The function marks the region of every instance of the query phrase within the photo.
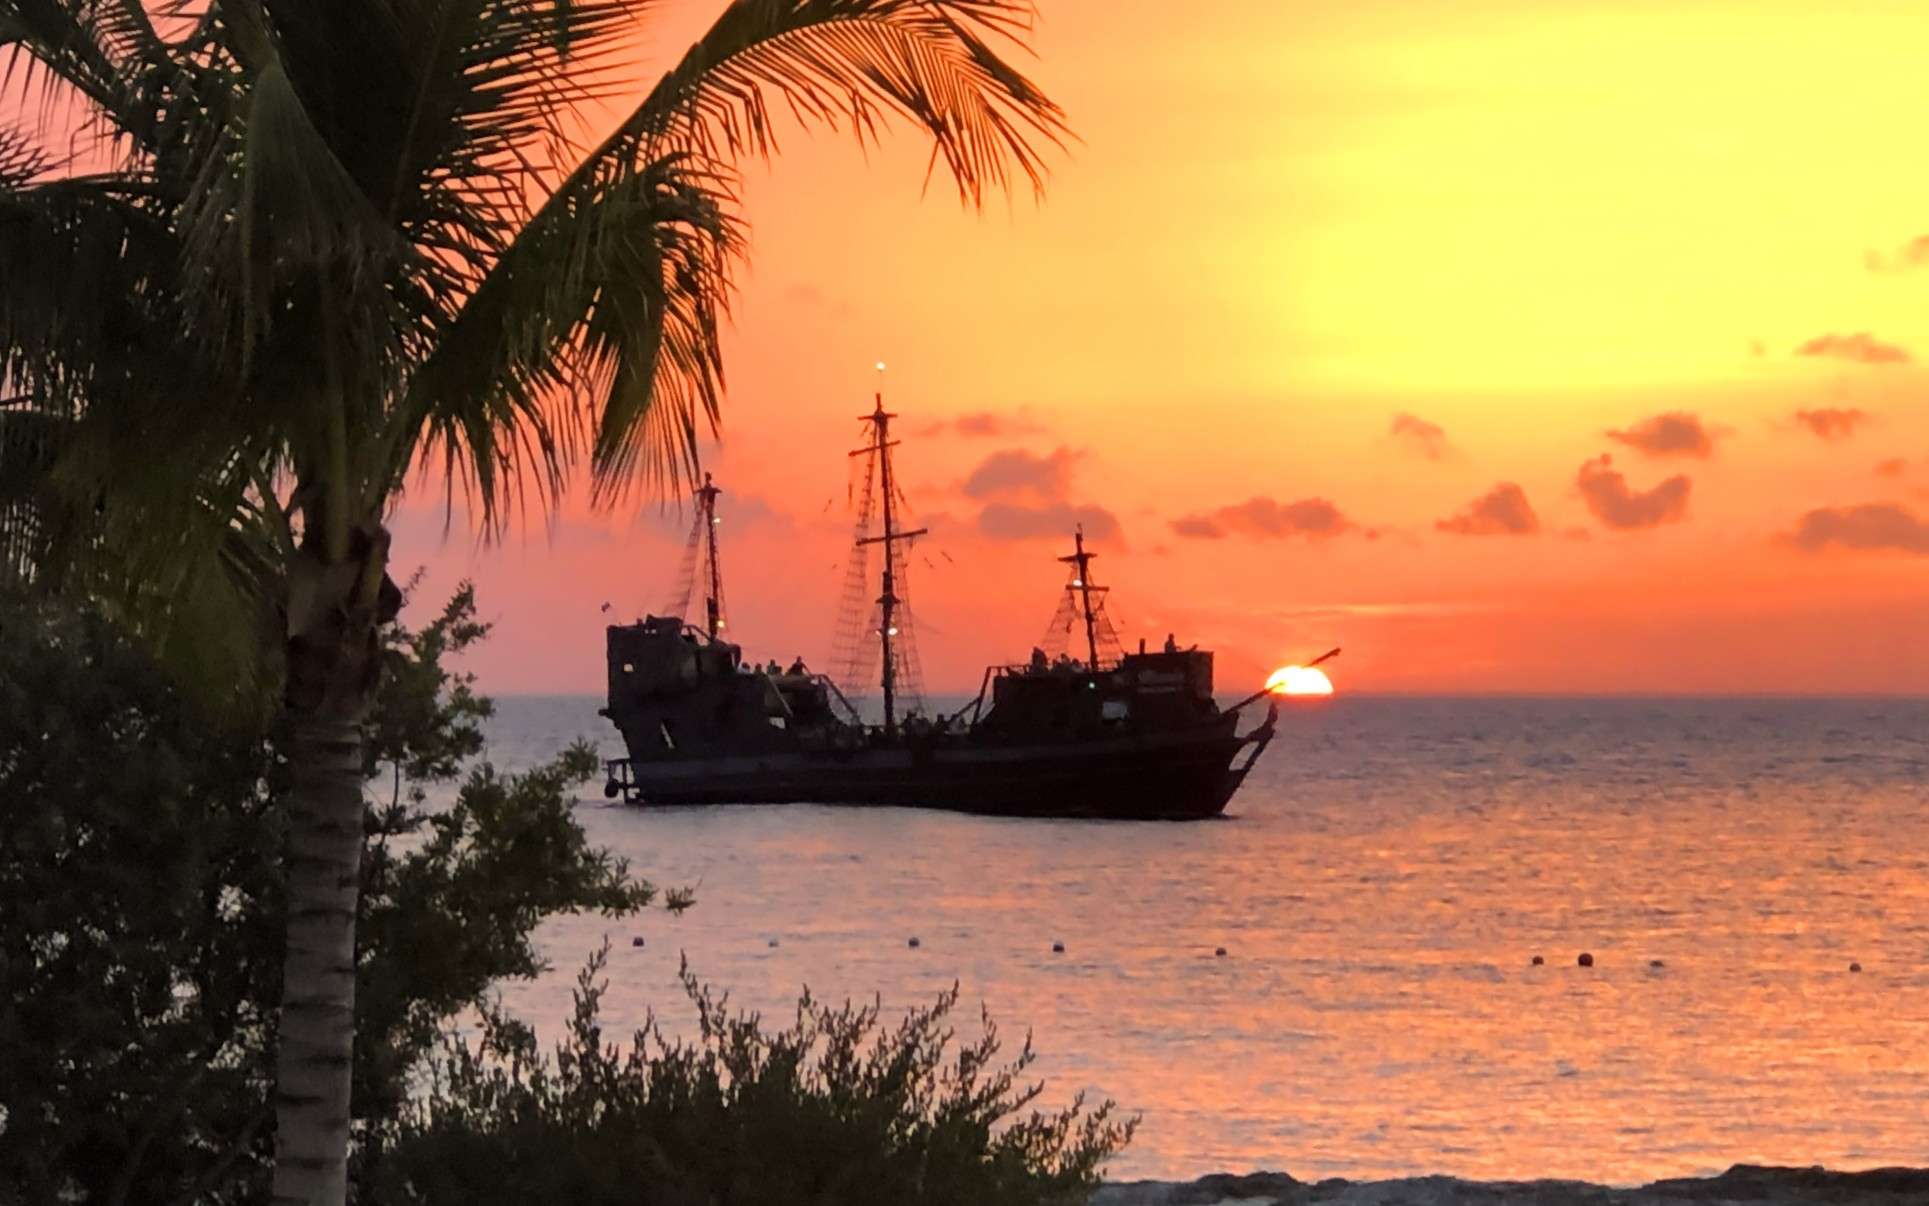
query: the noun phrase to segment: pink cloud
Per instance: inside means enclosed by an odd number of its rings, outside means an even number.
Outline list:
[[[1797,410],[1792,418],[1822,440],[1833,440],[1846,438],[1852,435],[1857,427],[1870,417],[1862,410],[1850,408],[1820,408]]]
[[[1903,507],[1888,503],[1867,503],[1845,507],[1812,509],[1803,516],[1787,539],[1799,547],[1811,551],[1834,547],[1866,551],[1897,551],[1929,555],[1929,523]]]
[[[962,488],[966,495],[973,498],[984,498],[1012,494],[1029,494],[1045,500],[1063,499],[1069,487],[1072,470],[1080,455],[1061,446],[1050,454],[1042,456],[1020,449],[999,450],[986,458],[967,476]]]
[[[1411,450],[1431,460],[1442,460],[1450,451],[1443,427],[1408,413],[1395,414],[1390,424],[1389,435],[1402,442]]]
[[[1026,407],[1017,412],[1003,412],[985,411],[965,413],[948,420],[939,420],[920,427],[918,435],[933,436],[950,432],[966,438],[1013,438],[1036,434],[1045,430],[1045,426],[1028,415]]]
[[[1908,363],[1913,359],[1907,350],[1897,345],[1881,342],[1865,331],[1847,335],[1827,334],[1813,338],[1796,348],[1797,356],[1840,359],[1862,364],[1881,365]]]
[[[1653,416],[1625,429],[1606,431],[1607,437],[1653,457],[1684,456],[1705,459],[1713,454],[1717,432],[1704,425],[1697,415],[1686,412],[1669,412]]]
[[[1865,265],[1870,271],[1880,273],[1894,273],[1903,272],[1929,264],[1929,235],[1917,237],[1887,256],[1872,250],[1865,253]]]
[[[980,532],[990,539],[1009,541],[1049,538],[1067,538],[1081,526],[1086,535],[1096,540],[1111,540],[1118,536],[1120,529],[1116,517],[1108,510],[1099,506],[1052,503],[1036,506],[999,502],[987,505],[979,514],[977,524]]]
[[[1436,522],[1435,527],[1440,531],[1469,536],[1502,535],[1529,535],[1539,531],[1539,521],[1521,487],[1514,483],[1502,482],[1454,516]]]
[[[1604,454],[1583,464],[1577,476],[1577,486],[1589,510],[1606,526],[1626,530],[1650,528],[1682,520],[1686,517],[1691,481],[1684,475],[1671,476],[1645,492],[1630,488],[1624,475],[1612,467],[1611,458]]]
[[[1332,502],[1321,498],[1311,498],[1285,503],[1266,497],[1256,496],[1243,503],[1219,508],[1212,512],[1181,517],[1170,524],[1176,534],[1194,538],[1217,539],[1232,533],[1262,538],[1285,538],[1298,536],[1313,540],[1325,539],[1353,530],[1357,525],[1345,517]]]

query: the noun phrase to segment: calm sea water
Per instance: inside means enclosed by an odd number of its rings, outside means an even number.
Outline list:
[[[806,807],[643,810],[605,804],[593,784],[579,808],[587,830],[659,884],[695,886],[699,905],[681,918],[558,918],[540,935],[555,972],[504,994],[513,1011],[552,1030],[566,1014],[572,972],[607,933],[612,943],[606,1030],[629,1029],[653,1007],[673,1031],[690,1020],[674,979],[679,955],[737,1002],[786,1019],[802,984],[822,998],[882,996],[887,1008],[925,1001],[956,980],[1016,1037],[1031,1027],[1052,1102],[1081,1089],[1143,1114],[1141,1132],[1112,1175],[1172,1178],[1259,1167],[1353,1177],[1439,1172],[1481,1177],[1578,1176],[1623,1183],[1759,1161],[1861,1166],[1929,1160],[1929,701],[1432,700],[1343,698],[1295,710],[1223,821],[1189,824],[1006,821],[910,811]],[[499,765],[523,764],[577,735],[609,735],[590,698],[504,698],[491,737]]]

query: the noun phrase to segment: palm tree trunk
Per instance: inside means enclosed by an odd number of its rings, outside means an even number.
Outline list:
[[[361,708],[350,702],[294,718],[286,875],[289,911],[277,1052],[276,1105],[278,1121],[273,1200],[291,1206],[338,1206],[345,1201],[354,1023],[356,910],[364,816]]]
[[[288,579],[286,716],[291,737],[287,861],[287,940],[277,1048],[276,1143],[273,1201],[279,1206],[342,1206],[346,1199],[353,1055],[356,965],[355,930],[364,822],[363,722],[373,698],[380,666],[378,628],[394,617],[400,596],[386,574],[388,533],[376,522],[352,530],[347,558],[332,561],[306,547],[291,560]]]

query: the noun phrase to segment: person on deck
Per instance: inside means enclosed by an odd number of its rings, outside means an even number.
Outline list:
[[[799,654],[789,668],[786,673],[792,676],[803,676],[808,673],[804,661]]]
[[[1164,644],[1164,652],[1168,654],[1176,653],[1178,650],[1175,639],[1174,634],[1169,633]]]
[[[1047,670],[1049,665],[1046,654],[1041,648],[1035,647],[1031,650],[1030,659],[1030,667],[1033,672],[1043,672]]]

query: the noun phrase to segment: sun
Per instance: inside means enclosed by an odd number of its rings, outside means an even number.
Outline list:
[[[1288,665],[1274,672],[1267,680],[1265,686],[1268,691],[1287,696],[1326,696],[1334,694],[1334,687],[1327,675],[1320,669],[1295,665]]]

